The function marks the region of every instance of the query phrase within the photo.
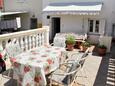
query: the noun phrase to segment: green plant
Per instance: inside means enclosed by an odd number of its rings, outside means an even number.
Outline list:
[[[75,38],[73,35],[67,35],[66,42],[66,44],[75,44],[76,43]]]
[[[98,45],[98,48],[106,49],[108,48],[104,45]]]
[[[91,44],[89,42],[85,41],[84,43],[83,41],[81,45],[86,47],[90,47]]]

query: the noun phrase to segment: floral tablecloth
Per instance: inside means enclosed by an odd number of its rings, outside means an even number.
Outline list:
[[[65,52],[65,49],[64,48],[49,46],[43,46],[36,48],[26,52],[24,52],[20,54],[15,57],[11,58],[12,64],[13,62],[14,72],[14,78],[18,80],[22,85],[23,86],[45,86],[47,84],[45,75],[53,71],[58,67],[59,67],[60,60],[62,55],[61,55],[64,50]]]

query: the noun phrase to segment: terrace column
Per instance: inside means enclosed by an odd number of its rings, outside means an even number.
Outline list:
[[[47,45],[49,45],[49,26],[44,26],[42,27],[46,29],[44,36],[45,34],[44,39],[44,43]]]

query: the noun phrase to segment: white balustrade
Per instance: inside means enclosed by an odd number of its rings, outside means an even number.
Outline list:
[[[47,45],[45,44],[49,45],[49,27],[48,27],[44,26],[46,27],[31,30],[17,32],[6,34],[0,35],[0,47],[1,45],[4,49],[7,43],[13,41],[11,40],[16,39],[18,42],[19,40],[20,45],[23,50],[24,51],[29,50],[29,49],[43,45]]]

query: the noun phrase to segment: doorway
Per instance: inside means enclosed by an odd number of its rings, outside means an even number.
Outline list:
[[[52,34],[52,39],[53,39],[56,33],[60,33],[60,17],[53,17],[52,20],[52,32],[51,30]]]
[[[113,24],[112,27],[112,39],[115,43],[115,24]]]

